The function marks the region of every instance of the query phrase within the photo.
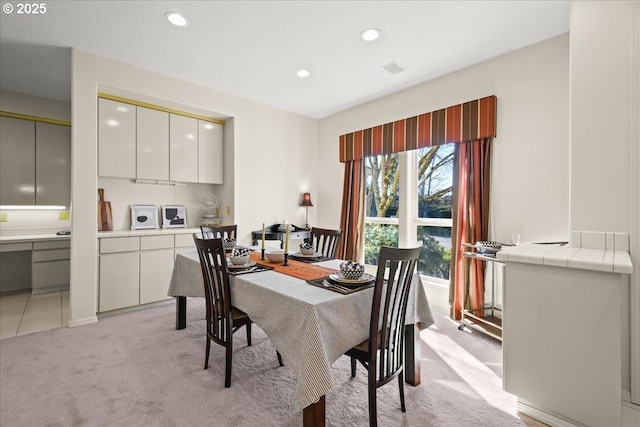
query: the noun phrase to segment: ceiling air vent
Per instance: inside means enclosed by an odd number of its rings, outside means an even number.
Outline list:
[[[382,66],[381,68],[385,69],[387,71],[392,74],[397,74],[401,72],[405,71],[405,69],[397,63],[394,61],[391,62]]]

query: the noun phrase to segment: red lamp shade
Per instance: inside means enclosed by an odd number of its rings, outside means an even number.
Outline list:
[[[307,192],[303,194],[303,198],[302,201],[301,206],[309,207],[309,206],[313,207],[313,205],[311,201],[310,193]]]

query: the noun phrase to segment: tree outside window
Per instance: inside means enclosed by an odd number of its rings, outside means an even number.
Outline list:
[[[398,223],[397,213],[400,206],[407,209],[417,208],[413,227],[417,240],[423,242],[423,247],[418,264],[419,273],[438,279],[448,281],[451,255],[452,193],[453,143],[416,150],[411,154],[416,157],[417,167],[405,175],[407,179],[406,183],[400,183],[398,153],[365,158],[366,189],[365,196],[365,263],[376,265],[380,246],[398,246]],[[400,200],[399,191],[401,185],[415,187],[416,191],[410,200]]]

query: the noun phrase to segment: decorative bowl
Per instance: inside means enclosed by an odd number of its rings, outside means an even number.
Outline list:
[[[347,261],[340,264],[340,270],[344,278],[350,280],[355,280],[359,279],[364,273],[364,265],[359,264],[358,262]]]
[[[314,255],[315,251],[311,243],[306,242],[302,242],[300,245],[300,250],[301,254],[306,255]]]
[[[270,250],[272,251],[267,251],[266,250],[265,255],[269,262],[274,263],[283,263],[284,261],[284,251],[278,250]]]
[[[236,245],[236,240],[232,238],[233,239],[224,239],[223,241],[223,245],[226,250],[233,249]]]
[[[250,251],[248,248],[237,246],[232,249],[230,256],[230,261],[235,265],[241,265],[245,264],[249,262],[249,255]]]
[[[232,264],[237,265],[243,265],[248,263],[249,261],[249,256],[247,255],[245,256],[230,256],[230,258],[229,258]]]

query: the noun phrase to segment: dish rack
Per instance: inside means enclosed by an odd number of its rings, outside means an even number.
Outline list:
[[[197,222],[198,226],[216,226],[220,224],[221,220],[220,209],[218,201],[215,195],[211,193],[206,193],[201,197],[200,204],[199,212]]]

